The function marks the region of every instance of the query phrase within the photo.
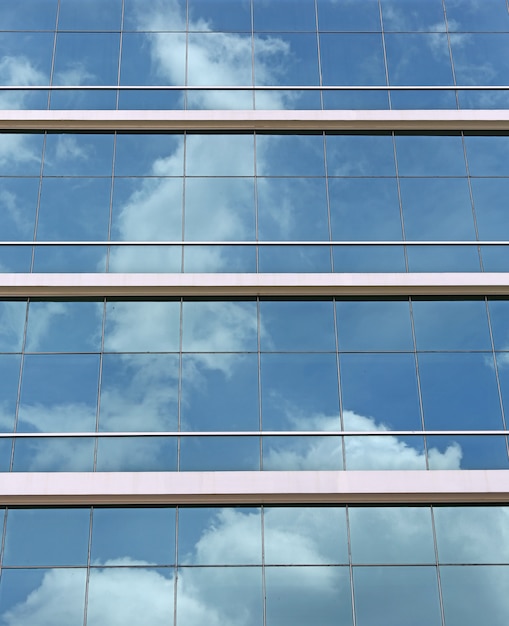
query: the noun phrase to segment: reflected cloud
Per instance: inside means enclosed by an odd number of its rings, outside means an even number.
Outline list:
[[[28,86],[46,84],[45,75],[34,67],[30,60],[23,56],[13,56],[5,55],[0,60],[0,85],[24,85]],[[16,109],[25,108],[27,101],[31,95],[29,91],[3,91],[0,95],[0,109]]]
[[[195,566],[225,564],[225,555],[231,564],[261,563],[261,529],[259,513],[240,509],[217,509],[204,521],[194,543],[184,558],[177,582],[177,622],[192,626],[204,624],[253,626],[259,623],[261,611],[261,581],[259,568],[230,568],[210,569]],[[347,608],[350,592],[348,578],[339,578],[337,568],[316,566],[329,564],[334,552],[334,562],[347,562],[345,512],[341,506],[333,516],[327,508],[299,507],[267,507],[264,515],[267,568],[267,605],[276,597],[291,606],[298,601],[305,601],[309,610],[329,621],[337,609],[337,597]],[[172,620],[175,571],[158,569],[153,564],[126,556],[116,559],[92,562],[87,613],[87,626],[119,625],[135,621],[162,626]],[[421,509],[375,507],[370,509],[353,510],[349,520],[355,533],[352,557],[355,565],[359,548],[361,563],[373,562],[380,551],[376,537],[387,536],[391,542],[390,563],[408,563],[409,551],[415,553],[416,562],[434,563],[434,554],[429,539],[431,535],[430,516]],[[485,562],[493,550],[494,536],[505,551],[508,513],[506,508],[436,507],[439,558],[447,561],[452,554],[457,563]],[[82,623],[85,591],[84,569],[63,569],[46,570],[41,582],[20,602],[3,613],[1,620],[5,626],[45,625],[64,626]],[[500,573],[493,567],[483,569],[483,578],[478,586],[469,624],[482,623],[484,607],[491,607],[496,626],[501,625],[509,609],[507,597],[498,581]],[[447,581],[443,591],[447,617],[453,620],[464,600],[462,587],[450,582],[455,570],[442,569]],[[415,568],[417,579],[411,575],[397,577],[399,603],[415,602],[415,584],[423,568]],[[382,599],[385,589],[390,597],[393,580],[390,568],[383,577],[366,578],[363,582],[363,597],[369,597],[369,585],[377,583],[371,592]],[[283,577],[269,563],[297,563],[315,566],[285,568]],[[363,606],[361,610],[375,621],[379,605]],[[414,543],[426,539],[424,551]],[[335,552],[338,545],[343,545],[344,555]],[[462,568],[465,574],[474,568]]]

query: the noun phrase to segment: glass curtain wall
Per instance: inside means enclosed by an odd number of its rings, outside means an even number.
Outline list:
[[[353,297],[328,292],[314,297],[259,296],[205,297],[7,297],[0,301],[0,472],[14,474],[81,472],[270,472],[384,470],[509,470],[507,414],[509,403],[509,299],[502,296],[413,295]],[[0,134],[0,273],[11,275],[74,273],[91,282],[104,273],[138,275],[141,284],[147,274],[336,274],[449,272],[458,275],[509,272],[509,134],[504,132],[443,129],[436,131],[252,132],[149,131],[57,132],[51,124],[42,130],[21,133],[15,124]],[[509,546],[507,506],[435,504],[432,497],[427,505],[326,505],[176,506],[113,507],[91,501],[77,506],[4,507],[0,511],[0,626],[102,626],[132,622],[171,626],[285,626],[310,623],[351,626],[505,626],[508,622]],[[110,111],[191,110],[493,110],[507,109],[509,86],[509,7],[506,0],[22,0],[0,6],[0,108],[17,112],[71,110],[99,119]]]

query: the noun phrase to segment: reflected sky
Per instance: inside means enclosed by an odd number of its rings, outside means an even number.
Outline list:
[[[17,438],[12,463],[13,471],[160,470],[409,469],[505,467],[508,461],[504,435],[461,435],[461,431],[503,431],[506,423],[504,405],[509,393],[505,372],[508,360],[507,303],[504,299],[436,300],[421,298],[385,300],[347,299],[304,300],[263,298],[258,300],[171,300],[41,301],[4,301],[0,310],[2,325],[0,357],[0,428],[7,433],[99,433],[99,437]],[[460,431],[451,435],[416,436],[392,435],[391,431],[423,430]],[[201,433],[239,432],[238,436],[216,438]],[[10,442],[5,438],[5,470],[9,469]],[[100,434],[133,432],[128,438],[104,436]],[[343,430],[367,435],[335,435]],[[146,438],[133,433],[154,433]],[[188,434],[178,439],[178,430]]]
[[[89,12],[77,6],[74,0],[38,2],[23,0],[27,10],[18,16],[8,5],[0,9],[0,76],[6,84],[103,85],[300,85],[444,85],[507,84],[508,56],[497,52],[509,44],[509,15],[504,0],[487,0],[481,4],[476,0],[356,0],[280,0],[275,4],[266,0],[160,0],[148,6],[141,0],[91,0]],[[312,93],[297,92],[205,91],[162,91],[156,93],[75,90],[51,92],[5,92],[0,98],[12,108],[74,108],[78,109],[153,108],[352,108],[419,108],[458,108],[491,108],[505,104],[508,95],[495,92],[461,93],[458,102],[454,91],[422,94],[418,92],[394,93],[361,91]]]
[[[380,605],[384,607],[382,624],[440,624],[441,600],[449,624],[474,624],[485,615],[497,626],[502,626],[509,613],[504,587],[507,581],[507,506],[413,507],[268,507],[189,508],[185,507],[123,508],[8,510],[0,594],[0,622],[3,626],[40,625],[50,616],[54,626],[83,623],[85,606],[88,625],[118,624],[137,614],[157,625],[172,624],[175,609],[177,624],[204,623],[255,626],[266,610],[268,624],[305,624],[317,614],[323,624],[353,624],[354,614],[357,623],[372,624]],[[441,596],[438,591],[437,562],[440,567]],[[348,565],[352,566],[353,595]],[[54,542],[57,527],[60,541]]]

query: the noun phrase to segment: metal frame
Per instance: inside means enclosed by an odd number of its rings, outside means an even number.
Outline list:
[[[0,505],[16,505],[169,504],[256,504],[371,503],[401,504],[422,503],[472,503],[509,502],[509,470],[410,470],[402,471],[115,472],[111,473],[0,473]],[[238,296],[382,296],[405,295],[466,296],[509,295],[509,273],[480,273],[239,274],[0,274],[0,296],[7,298],[28,297],[69,298],[77,297]],[[115,132],[156,132],[189,131],[232,132],[267,131],[272,132],[375,131],[456,132],[509,131],[509,110],[423,110],[263,111],[257,110],[227,111],[99,111],[18,110],[0,112],[0,130],[12,131]],[[392,436],[396,433],[362,433],[358,436]],[[245,89],[241,87],[218,87],[227,90]],[[278,245],[295,245],[291,242],[277,242]],[[425,242],[425,245],[438,245],[442,242]],[[326,435],[341,436],[345,433],[335,432]],[[410,92],[412,87],[396,88]]]

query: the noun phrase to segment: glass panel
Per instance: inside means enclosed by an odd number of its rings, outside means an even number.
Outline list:
[[[95,430],[99,365],[98,355],[30,355],[25,357],[21,393],[18,429],[25,432],[85,432]]]
[[[263,438],[263,469],[270,471],[283,471],[306,470],[317,471],[321,470],[330,471],[343,469],[342,448],[341,437],[331,436],[314,436],[269,436]]]
[[[13,472],[92,472],[94,463],[94,438],[75,438],[71,437],[47,438],[29,438],[16,439],[14,449]]]
[[[17,400],[18,382],[20,370],[20,356],[10,355],[0,355],[0,431],[5,432],[9,432],[13,430],[15,417]]]
[[[222,624],[239,624],[260,625],[263,621],[263,601],[261,568],[243,567],[206,568],[195,567],[180,569],[178,574],[177,591],[177,605],[176,626],[187,626],[194,623],[218,626]]]
[[[87,0],[86,6],[82,3],[75,0],[60,0],[58,26],[60,30],[120,30],[122,0]]]
[[[340,356],[340,368],[343,409],[345,413],[353,413],[350,418],[359,424],[366,424],[364,430],[374,426],[398,430],[416,430],[422,427],[418,395],[415,357],[410,354],[348,354]]]
[[[87,573],[86,568],[56,568],[54,569],[19,569],[15,570],[3,569],[0,587],[0,613],[5,624],[42,624],[46,621],[52,624],[64,624],[68,626],[82,626],[84,618],[85,593]]]
[[[507,85],[509,81],[509,62],[505,54],[500,55],[500,50],[509,49],[509,34],[496,33],[484,34],[471,33],[466,37],[462,34],[450,33],[450,39],[456,78],[459,85]],[[460,92],[460,103],[463,108],[505,108],[507,104],[507,92],[480,91],[478,92]]]
[[[476,567],[440,567],[440,573],[444,611],[444,615],[448,626],[475,626],[481,620],[485,620],[493,626],[505,626],[509,619],[509,609],[505,592],[509,584],[509,567],[497,566],[478,566]]]
[[[278,135],[256,134],[256,159],[258,176],[325,176],[323,135],[319,134],[304,134]]]
[[[55,28],[56,20],[57,4],[58,0],[46,0],[44,4],[41,4],[40,0],[24,0],[23,6],[25,10],[19,11],[19,5],[7,3],[3,4],[0,8],[0,22],[4,30],[29,30],[33,28],[44,30],[51,30]]]
[[[362,32],[371,31],[380,31],[381,29],[379,8],[377,0],[357,0],[353,3],[348,0],[317,0],[319,31],[358,31]]]
[[[448,29],[450,32],[459,31],[469,32],[470,31],[509,31],[509,14],[506,5],[501,0],[484,0],[481,6],[476,0],[447,0],[446,3],[448,23]]]
[[[252,178],[187,178],[185,184],[185,241],[210,241],[255,240],[255,205],[254,182]],[[186,251],[194,250],[190,247]]]
[[[154,176],[158,177],[169,176],[182,176],[183,172],[184,146],[184,135],[173,133],[147,134],[125,134],[119,133],[116,137],[115,166],[115,176]],[[133,181],[136,187],[141,186],[142,190],[146,193],[144,186],[139,183],[146,184],[148,191],[153,189],[149,181]],[[107,174],[112,173],[108,170]]]
[[[251,471],[260,469],[260,443],[258,437],[241,437],[231,436],[227,437],[205,436],[182,437],[180,443],[180,471]]]
[[[379,626],[406,626],[410,624],[414,626],[438,626],[442,623],[440,613],[436,568],[429,566],[425,567],[392,567],[354,568],[355,606],[358,626],[368,626],[375,623]]]
[[[429,469],[509,469],[506,440],[506,436],[489,436],[483,435],[455,436],[427,436],[428,446]]]
[[[179,359],[178,355],[157,355],[135,354],[109,355],[105,354],[103,360],[100,405],[99,429],[103,431],[177,431],[178,421],[178,387]]]
[[[435,33],[420,34],[386,34],[385,36],[389,81],[390,85],[453,85],[453,78],[447,34]],[[405,92],[395,91],[391,92],[391,102],[394,108],[414,108],[418,109],[427,108],[456,108],[456,97],[454,91],[416,91]]]
[[[395,138],[399,171],[400,176],[434,176],[439,177],[450,176],[457,177],[466,175],[465,160],[461,135],[413,135],[397,134]]]
[[[425,424],[428,429],[449,429],[453,430],[470,429],[486,430],[503,428],[497,384],[492,354],[419,354],[418,359]]]
[[[237,134],[233,135],[213,134],[208,135],[188,134],[186,141],[186,176],[252,176],[254,172],[254,140],[252,134]]]
[[[87,560],[90,513],[89,509],[40,509],[9,509],[7,516],[7,520],[4,557],[3,564],[13,566],[40,566],[87,565]]]
[[[251,11],[250,0],[188,0],[189,20],[191,27],[196,30],[231,31],[242,31],[251,32]]]
[[[384,27],[389,31],[445,31],[444,11],[442,4],[442,0],[409,0],[381,0],[381,4]]]
[[[302,626],[312,623],[318,623],[324,626],[335,626],[339,624],[346,626],[352,623],[352,612],[349,573],[346,567],[304,567],[287,567],[266,567],[265,571],[266,587],[266,598],[267,626]]]
[[[113,472],[118,471],[143,472],[148,471],[177,471],[177,440],[173,437],[154,436],[146,437],[117,437],[99,438],[97,449],[97,471]]]
[[[488,135],[482,136],[465,135],[465,142],[467,153],[469,169],[472,176],[509,176],[509,136],[492,136]]]
[[[321,55],[323,84],[329,86],[359,86],[386,85],[386,75],[383,48],[381,35],[368,33],[321,33],[320,38],[320,51]],[[383,109],[388,108],[388,96],[385,90],[374,91],[364,90],[344,90],[342,91],[327,91],[323,92],[324,108],[329,109]]]
[[[329,232],[325,178],[263,178],[259,177],[257,181],[258,223],[258,237],[262,240],[296,240],[313,241],[329,239]],[[300,254],[304,254],[308,249],[300,248]]]
[[[286,246],[265,246],[259,245],[259,263],[258,272],[293,273],[297,272],[312,273],[326,273],[331,272],[331,255],[329,246],[300,246],[296,245]]]
[[[119,33],[60,33],[57,36],[53,77],[53,84],[77,86],[82,85],[116,85],[118,80],[118,64],[120,45]],[[51,96],[51,107],[58,109],[92,109],[115,108],[116,94],[115,90],[103,91],[54,91]]]
[[[509,517],[509,511],[506,507],[498,506],[491,507],[487,506],[481,507],[434,507],[434,515],[437,539],[439,563],[509,563],[509,545],[506,539]]]
[[[45,178],[42,186],[37,227],[37,239],[42,241],[49,240],[81,240],[98,241],[107,239],[110,208],[110,196],[111,180],[107,178],[102,179],[84,178],[74,178],[70,179],[60,178],[51,179]]]
[[[349,507],[350,536],[352,547],[352,562],[358,564],[435,564],[435,555],[430,511],[428,507],[423,508],[411,507]]]
[[[400,184],[406,238],[410,240],[472,240],[476,239],[469,188],[466,178],[458,179],[444,178],[438,179],[420,178],[401,179]]]
[[[509,178],[491,179],[480,179],[472,178],[471,183],[473,197],[479,235],[480,240],[494,240],[509,239],[509,224],[507,219],[507,203],[506,201],[509,196]]]
[[[383,301],[379,300],[338,300],[336,304],[339,349],[343,351],[413,351],[413,342],[408,300]]]
[[[129,623],[130,619],[137,623],[168,624],[173,622],[174,578],[172,570],[140,567],[141,563],[128,560],[107,561],[108,565],[122,565],[122,567],[110,567],[102,569],[91,568],[89,583],[87,611],[87,625],[93,626],[104,621],[110,624],[119,623]],[[127,565],[135,565],[138,567],[124,567]]]
[[[3,178],[0,193],[0,236],[3,241],[24,240],[32,240],[35,226],[35,218],[39,185],[39,180],[35,178]],[[0,144],[0,165],[2,160]]]
[[[405,261],[404,250],[403,246],[371,246],[367,245],[351,246],[333,246],[334,272],[365,272],[369,273],[384,272],[394,272],[401,273],[407,271]]]
[[[254,20],[254,27],[255,31],[315,31],[316,27],[314,0],[299,0],[298,5],[292,0],[279,0],[276,4],[270,0],[253,0]]]
[[[410,436],[406,437],[398,437],[391,435],[345,436],[345,462],[347,470],[426,470],[426,461],[423,437]],[[377,426],[372,418],[366,418],[345,410],[344,417],[345,430],[358,431],[379,430],[385,433],[386,429],[383,425]]]
[[[264,507],[264,528],[265,564],[270,565],[274,564],[281,565],[293,564],[306,565],[316,565],[348,563],[346,520],[344,507]]]
[[[262,300],[260,304],[260,323],[262,328],[261,347],[262,351],[335,351],[333,304],[330,300],[299,301],[295,300]]]
[[[338,381],[336,358],[335,354],[261,354],[262,421],[264,430],[336,430],[340,427],[339,418]]]
[[[259,426],[258,387],[258,358],[256,354],[234,355],[224,355],[214,354],[206,355],[195,354],[182,356],[182,377],[181,426],[183,430],[211,431],[232,430],[257,430]]]
[[[113,135],[109,134],[100,135],[96,134],[47,134],[46,139],[46,146],[44,172],[44,176],[111,176],[113,147]]]
[[[402,231],[398,193],[396,179],[370,178],[330,178],[329,183],[329,193],[331,209],[332,240],[400,240],[402,236]]]
[[[101,328],[103,308],[102,302],[90,302],[36,301],[32,300],[29,305],[26,345],[27,352],[76,352],[99,351],[101,344]]]
[[[121,565],[120,560],[126,565],[135,561],[142,561],[148,564],[167,565],[175,562],[175,508],[95,508],[93,514],[91,554],[91,561],[93,565],[104,564],[112,564]]]
[[[430,301],[413,299],[412,306],[415,327],[417,350],[491,350],[491,342],[487,322],[486,305],[484,300],[452,300]]]
[[[392,136],[388,134],[359,135],[353,134],[340,134],[336,135],[328,133],[326,138],[327,146],[327,163],[329,177],[341,177],[396,176],[394,161],[394,152]]]
[[[27,303],[24,301],[0,301],[0,352],[17,352],[21,351],[22,345],[26,314],[26,309]]]
[[[176,301],[119,301],[109,300],[106,305],[106,320],[104,346],[105,351],[110,352],[175,352],[179,350],[180,322],[180,303]]]
[[[261,514],[260,508],[247,508],[241,507],[229,508],[179,507],[179,564],[184,565],[208,565],[212,566],[223,565],[259,565],[262,561]],[[185,568],[184,572],[192,571]]]
[[[257,351],[257,313],[255,301],[248,302],[234,301],[227,302],[215,301],[202,302],[198,301],[186,301],[183,305],[183,322],[182,349],[186,352],[219,352],[223,353],[253,351]],[[223,359],[215,362],[221,364],[221,369],[226,373],[230,372],[234,362],[229,354],[225,354]]]
[[[41,167],[41,155],[44,138],[44,134],[32,134],[10,133],[0,133],[0,176],[39,176]],[[2,196],[5,200],[5,192],[2,192]]]

